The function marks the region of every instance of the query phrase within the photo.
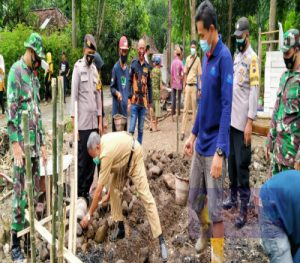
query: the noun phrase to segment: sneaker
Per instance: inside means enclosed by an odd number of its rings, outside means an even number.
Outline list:
[[[11,258],[13,262],[20,263],[24,261],[25,259],[23,252],[21,251],[21,247],[19,246],[16,247],[11,250]]]

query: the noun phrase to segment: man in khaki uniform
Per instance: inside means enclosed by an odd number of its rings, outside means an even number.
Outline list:
[[[197,55],[196,48],[197,48],[197,44],[195,40],[192,40],[191,45],[191,55],[187,57],[184,72],[184,84],[183,82],[185,96],[184,101],[184,108],[182,124],[182,129],[181,140],[183,141],[185,137],[186,130],[188,118],[188,111],[192,108],[192,123],[194,122],[196,115],[197,108],[196,95],[200,96],[201,90],[200,79],[201,73],[202,75],[201,63],[200,59]],[[197,82],[198,84],[198,89],[197,86]]]
[[[117,132],[104,135],[101,139],[97,133],[93,132],[88,139],[87,146],[89,154],[96,162],[100,163],[101,169],[98,184],[91,206],[87,215],[81,220],[81,227],[86,228],[89,223],[91,216],[98,206],[102,192],[103,186],[107,185],[109,188],[111,203],[112,219],[117,222],[118,226],[115,233],[111,236],[111,241],[116,241],[125,237],[125,233],[122,210],[122,201],[120,197],[120,193],[125,185],[129,175],[135,185],[145,209],[151,229],[154,238],[159,238],[161,256],[164,263],[168,258],[168,251],[162,233],[160,221],[155,201],[150,191],[143,159],[143,151],[141,145],[131,135],[126,132]]]
[[[97,49],[95,40],[92,35],[87,34],[84,39],[84,57],[78,60],[75,64],[72,79],[72,86],[71,103],[72,101],[71,115],[73,122],[75,113],[74,104],[76,100],[78,103],[78,129],[79,133],[78,150],[78,196],[83,197],[88,199],[89,195],[89,190],[92,183],[95,167],[93,160],[89,155],[86,147],[89,136],[93,131],[102,132],[102,111],[101,88],[98,84],[99,82],[99,77],[97,69],[93,62],[96,50]]]

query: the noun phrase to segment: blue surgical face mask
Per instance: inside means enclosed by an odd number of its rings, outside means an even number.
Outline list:
[[[94,159],[93,157],[93,162],[94,162],[96,166],[100,165],[101,161],[100,161],[99,157],[95,157]]]
[[[195,48],[191,48],[191,55],[194,56],[196,52],[196,49]]]
[[[204,53],[206,53],[210,51],[211,49],[211,44],[209,45],[207,41],[208,40],[200,40],[199,43],[201,48]]]

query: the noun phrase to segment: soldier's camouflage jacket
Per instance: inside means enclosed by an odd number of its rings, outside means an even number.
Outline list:
[[[287,71],[283,74],[280,81],[280,87],[277,94],[277,98],[274,110],[267,142],[269,148],[275,163],[288,167],[294,168],[295,162],[300,163],[300,91],[300,68],[296,71],[292,72]]]
[[[39,103],[40,103],[39,90],[40,86],[38,78],[34,74],[32,70],[28,68],[22,57],[20,60],[13,64],[9,73],[7,85],[7,111],[8,131],[10,143],[15,142],[19,142],[24,151],[24,148],[22,126],[22,111],[28,111],[30,144],[31,146],[31,157],[38,157],[40,154],[40,146],[45,144],[44,134]]]

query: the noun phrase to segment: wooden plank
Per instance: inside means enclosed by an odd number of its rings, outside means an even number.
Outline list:
[[[5,194],[1,197],[0,202],[1,202],[10,196],[13,192],[13,190],[11,190]]]
[[[51,221],[52,219],[52,215],[51,215],[47,217],[42,219],[42,220],[39,221],[40,224],[43,225]],[[20,237],[30,232],[30,227],[28,227],[23,230],[18,232],[17,236]],[[67,206],[66,209],[67,212],[70,208],[70,206]]]
[[[278,45],[279,41],[280,40],[270,40],[266,41],[262,41],[261,44],[271,44],[275,43],[276,44],[277,43]]]
[[[254,122],[253,125],[252,133],[257,134],[261,136],[265,136],[266,137],[268,135],[269,131],[269,126],[260,124]]]
[[[46,241],[51,245],[52,243],[52,236],[50,232],[35,219],[34,221],[36,230],[43,238]],[[64,246],[63,251],[63,256],[68,262],[73,263],[84,263],[70,251],[66,248]],[[28,221],[29,218],[29,214],[27,210],[25,210],[25,217]],[[58,242],[56,242],[56,248],[58,248]]]
[[[12,184],[13,184],[13,181],[10,177],[3,173],[0,173],[0,177],[4,178],[6,181]]]
[[[261,32],[261,35],[267,35],[277,33],[279,33],[279,30],[272,30],[274,31]]]

